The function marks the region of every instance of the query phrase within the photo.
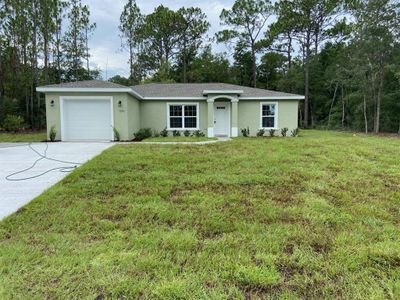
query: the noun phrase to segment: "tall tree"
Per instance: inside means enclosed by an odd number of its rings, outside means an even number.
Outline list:
[[[304,71],[304,92],[305,96],[304,109],[304,126],[308,128],[311,118],[310,110],[311,106],[310,97],[310,63],[312,55],[317,54],[322,41],[326,38],[330,28],[334,26],[337,20],[334,17],[338,14],[343,1],[337,0],[281,0],[277,5],[276,11],[279,13],[276,27],[285,33],[290,32],[300,45],[303,57]]]
[[[183,82],[185,83],[188,81],[187,76],[187,72],[189,63],[196,55],[198,50],[203,42],[203,38],[210,26],[209,22],[206,19],[206,15],[202,12],[200,8],[193,8],[195,7],[186,8],[182,7],[177,13],[181,17],[180,24],[180,36],[181,36],[179,44],[180,54],[180,59],[182,63],[183,69]]]
[[[88,36],[85,32],[89,29],[93,29],[95,25],[90,23],[89,18],[90,14],[87,5],[82,5],[81,0],[71,0],[70,5],[70,9],[68,13],[69,27],[64,36],[63,43],[63,49],[65,56],[64,67],[66,70],[66,79],[74,81],[80,80],[88,78],[87,72],[89,72],[89,69],[85,72],[83,68],[83,62],[88,60],[87,54],[88,46],[87,47]]]
[[[142,27],[141,32],[145,49],[146,49],[142,55],[142,59],[145,59],[146,67],[150,70],[163,70],[163,73],[168,73],[172,58],[176,55],[181,36],[180,34],[181,24],[181,16],[176,12],[160,4],[154,11],[154,12],[146,16]]]
[[[374,104],[374,130],[377,134],[380,130],[380,123],[385,73],[392,61],[395,49],[394,47],[396,39],[399,37],[399,25],[398,21],[400,17],[399,11],[400,7],[400,3],[388,0],[359,0],[352,8],[356,19],[354,29],[354,39],[355,49],[354,56],[365,69],[365,77],[368,83],[364,88],[368,86],[369,90],[364,90],[364,97],[371,97]]]
[[[257,54],[262,48],[259,39],[268,20],[273,13],[271,2],[268,0],[236,0],[233,6],[230,10],[223,9],[220,16],[223,25],[230,27],[230,28],[217,33],[217,40],[220,42],[235,42],[235,48],[241,47],[245,51],[250,51],[252,60],[252,84],[255,88],[257,85]]]
[[[129,56],[130,78],[132,84],[139,83],[143,78],[143,71],[141,67],[141,63],[139,60],[141,52],[141,29],[143,25],[144,18],[140,11],[140,10],[135,1],[136,0],[129,0],[124,7],[122,14],[121,12],[119,29],[121,33],[122,43],[122,48],[127,48],[129,52]]]

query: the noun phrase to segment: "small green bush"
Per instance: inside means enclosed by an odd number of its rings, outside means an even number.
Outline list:
[[[291,136],[294,137],[298,136],[299,134],[299,129],[297,128],[291,131]]]
[[[190,132],[187,130],[184,131],[184,136],[187,137],[191,136],[190,135]]]
[[[11,132],[11,131],[16,132],[22,128],[24,123],[24,121],[23,117],[15,115],[7,115],[4,120],[3,122],[3,126],[6,131]]]
[[[120,134],[118,130],[114,127],[113,128],[114,136],[114,140],[118,142],[120,141]]]
[[[173,136],[176,137],[182,136],[181,135],[180,131],[176,130],[173,131]]]
[[[201,137],[205,137],[204,131],[203,133],[201,130],[196,130],[195,132],[194,130],[191,136],[194,137],[199,137],[197,138]]]
[[[281,129],[281,133],[282,137],[286,137],[287,135],[287,133],[289,129],[286,127],[285,127]]]
[[[54,125],[52,126],[51,126],[49,134],[49,137],[51,142],[55,142],[56,138],[57,132]]]
[[[160,136],[163,137],[168,137],[168,133],[167,128],[165,128],[160,132]]]
[[[264,136],[265,132],[265,130],[264,129],[260,129],[257,133],[257,136],[260,137]]]
[[[275,129],[270,129],[269,132],[270,137],[274,137],[275,135]]]
[[[242,132],[243,137],[247,137],[250,136],[250,130],[248,126],[247,128],[245,128],[241,129],[241,134]]]
[[[143,128],[141,129],[135,133],[134,132],[135,139],[136,141],[140,141],[145,139],[148,138],[152,137],[152,130],[149,128]]]
[[[156,130],[153,130],[153,137],[160,137],[160,133]]]

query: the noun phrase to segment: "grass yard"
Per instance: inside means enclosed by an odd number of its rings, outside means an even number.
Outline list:
[[[46,140],[47,136],[46,132],[32,132],[12,133],[0,132],[0,143],[3,142],[41,142]]]
[[[83,166],[21,210],[0,223],[0,299],[111,299],[139,298],[144,299],[256,299],[260,298],[307,299],[369,299],[400,298],[400,139],[307,130],[298,138],[239,138],[229,142],[206,145],[117,145]]]
[[[199,142],[216,140],[216,138],[200,137],[188,137],[182,136],[176,137],[170,136],[172,137],[154,137],[143,140],[143,142]]]

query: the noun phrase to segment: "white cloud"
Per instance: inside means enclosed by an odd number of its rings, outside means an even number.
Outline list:
[[[83,0],[85,4],[89,5],[91,14],[91,21],[96,23],[97,27],[90,41],[91,55],[91,65],[101,69],[103,78],[106,79],[106,68],[108,78],[118,74],[125,76],[129,75],[128,55],[125,51],[121,51],[121,41],[118,28],[120,15],[126,2],[123,0]],[[208,1],[200,0],[196,1],[192,0],[168,0],[164,1],[154,0],[136,0],[143,14],[149,14],[159,5],[163,5],[175,10],[183,6],[188,7],[192,6],[201,8],[206,14],[211,25],[208,35],[211,37],[221,28],[220,24],[219,15],[223,8],[230,8],[235,0],[214,0]],[[214,51],[221,52],[226,51],[225,45],[214,45]]]

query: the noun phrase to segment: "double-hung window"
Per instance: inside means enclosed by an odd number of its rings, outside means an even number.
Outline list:
[[[169,130],[197,130],[199,121],[199,108],[197,103],[192,104],[168,104],[167,109],[168,107],[168,126],[167,126]]]
[[[261,112],[261,126],[259,127],[266,129],[277,129],[278,124],[277,124],[278,104],[276,103],[261,103],[261,108],[260,106]]]

